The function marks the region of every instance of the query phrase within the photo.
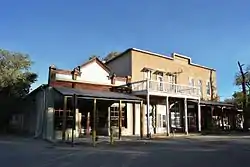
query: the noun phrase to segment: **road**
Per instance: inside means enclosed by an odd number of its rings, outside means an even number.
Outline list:
[[[188,139],[181,138],[175,139],[169,139],[162,141],[156,141],[148,143],[140,142],[136,143],[122,144],[113,147],[101,145],[95,148],[87,146],[77,146],[73,147],[67,146],[57,146],[55,147],[45,142],[31,139],[4,138],[0,138],[0,160],[1,166],[5,166],[18,167],[22,166],[27,167],[67,167],[71,166],[78,167],[136,167],[140,166],[151,167],[159,166],[176,167],[212,167],[222,167],[220,166],[233,167],[237,166],[244,167],[249,167],[250,165],[249,157],[250,153],[250,138],[235,137],[231,138],[205,137],[197,137]]]

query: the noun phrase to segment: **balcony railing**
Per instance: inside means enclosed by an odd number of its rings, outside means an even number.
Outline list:
[[[155,92],[171,94],[188,96],[199,97],[200,95],[200,91],[198,87],[190,86],[188,85],[174,84],[167,82],[162,82],[150,80],[143,80],[137,82],[131,83],[131,87],[133,92],[141,91],[145,91],[148,89],[149,92]]]

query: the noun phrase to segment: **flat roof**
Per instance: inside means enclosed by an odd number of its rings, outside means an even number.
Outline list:
[[[176,56],[184,58],[189,60],[189,64],[192,66],[194,66],[210,70],[215,71],[216,71],[215,69],[201,65],[197,64],[192,62],[191,58],[177,53],[173,53],[172,56],[173,57],[169,57],[164,55],[149,51],[136,48],[128,48],[128,49],[111,59],[107,61],[106,62],[105,64],[109,64],[108,63],[111,62],[119,57],[120,57],[125,54],[129,52],[130,51],[135,51],[143,53],[149,54],[153,56],[156,56],[171,60],[174,60],[175,55]]]
[[[80,97],[90,99],[97,99],[110,100],[119,101],[117,100],[128,101],[139,102],[143,100],[143,99],[136,96],[131,95],[123,93],[116,92],[102,91],[98,90],[82,89],[73,88],[61,87],[52,87],[61,94],[65,96],[72,96],[75,94]]]

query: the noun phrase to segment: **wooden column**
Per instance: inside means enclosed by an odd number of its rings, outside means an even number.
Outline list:
[[[143,101],[141,101],[140,108],[140,134],[141,140],[143,138],[144,130],[144,114],[145,116],[144,112],[144,108]]]
[[[188,119],[187,106],[187,98],[185,98],[184,101],[184,110],[185,122],[184,120],[185,124],[185,134],[188,134]]]
[[[90,112],[87,112],[86,119],[86,135],[89,136],[90,134]]]
[[[135,131],[136,129],[135,130],[136,126],[136,111],[135,106],[136,108],[135,103],[132,104],[133,116],[133,135],[135,135]]]
[[[169,99],[167,95],[166,100],[166,120],[167,128],[166,126],[167,130],[166,128],[167,134],[167,136],[170,136],[170,114]]]
[[[199,98],[198,105],[198,112],[197,110],[198,114],[197,113],[198,116],[198,132],[201,132],[201,109],[200,100]]]
[[[64,97],[64,99],[63,106],[64,104],[63,112],[63,116],[62,131],[62,140],[65,141],[66,135],[66,128],[67,124],[66,126],[67,120],[67,97]]]
[[[119,137],[118,135],[119,141],[121,139],[122,127],[122,102],[120,99],[119,104],[119,120],[118,124],[119,128]]]
[[[108,107],[108,134],[110,137],[111,133],[111,121],[110,116],[111,118],[110,111],[110,107]]]
[[[224,107],[222,107],[221,110],[221,116],[222,128],[224,131]]]
[[[147,137],[150,137],[150,126],[149,122],[150,112],[150,96],[148,92],[147,94]],[[149,84],[150,83],[146,84],[149,85]]]
[[[95,148],[96,144],[96,99],[94,99],[93,104],[93,124],[92,135],[92,139],[93,145]]]

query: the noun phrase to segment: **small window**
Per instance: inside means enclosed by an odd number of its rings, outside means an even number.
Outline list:
[[[189,80],[189,85],[191,86],[195,86],[195,82],[193,78],[190,77]]]
[[[144,73],[143,71],[143,76],[144,80],[148,79],[152,79],[152,71],[145,71]]]
[[[158,120],[157,121],[158,127],[162,127],[162,123],[161,114],[157,114],[157,118]]]
[[[202,94],[203,90],[202,86],[203,88],[202,84],[202,80],[198,80],[199,94],[201,97],[203,93]]]
[[[166,127],[166,115],[162,115],[163,127]]]
[[[211,85],[210,81],[207,81],[206,88],[207,95],[211,95]]]

